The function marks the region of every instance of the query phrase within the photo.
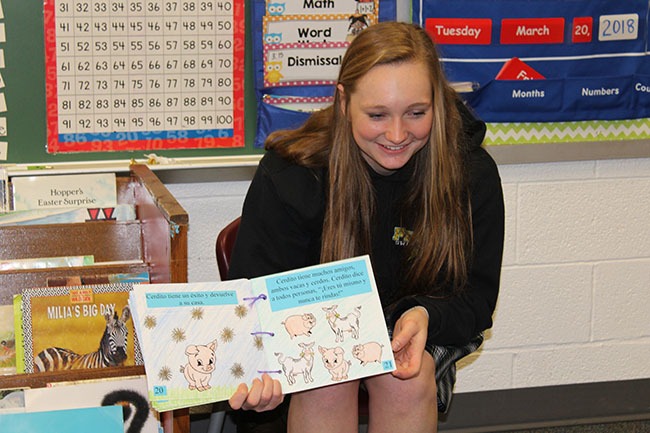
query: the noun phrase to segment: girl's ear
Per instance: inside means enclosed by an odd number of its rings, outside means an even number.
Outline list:
[[[341,111],[345,116],[346,106],[346,95],[343,87],[342,84],[337,84],[336,88],[339,96],[339,102]]]

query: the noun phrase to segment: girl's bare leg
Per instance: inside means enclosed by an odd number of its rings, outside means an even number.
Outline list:
[[[352,381],[293,394],[291,398],[288,419],[288,433],[351,433],[358,432],[358,403],[359,381]]]
[[[407,380],[398,379],[389,374],[372,377],[364,380],[369,394],[369,418],[368,433],[374,433],[433,433],[437,432],[438,415],[437,402],[437,389],[435,379],[435,364],[431,355],[425,352],[423,355],[422,368],[418,376]]]

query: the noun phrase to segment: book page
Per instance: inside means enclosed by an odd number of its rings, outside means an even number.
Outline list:
[[[252,280],[254,294],[265,298],[256,303],[260,318],[262,330],[272,330],[274,334],[265,338],[264,345],[273,377],[281,382],[285,394],[389,372],[395,370],[395,363],[375,282],[368,256],[364,256],[259,278]]]
[[[224,282],[177,284],[160,284],[134,285],[131,301],[137,332],[143,353],[148,382],[149,397],[155,409],[161,411],[225,400],[232,395],[240,383],[249,383],[267,367],[259,336],[253,332],[259,328],[257,315],[251,311],[251,285],[249,280],[235,280]]]

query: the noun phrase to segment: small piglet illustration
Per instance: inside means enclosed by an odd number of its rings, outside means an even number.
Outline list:
[[[188,359],[188,363],[180,368],[189,385],[190,390],[204,391],[210,389],[209,381],[215,368],[215,350],[218,342],[215,340],[206,345],[190,345],[186,347],[185,353]]]
[[[362,366],[364,366],[369,363],[376,362],[381,363],[382,345],[376,342],[367,342],[369,343],[354,345],[352,351],[353,357],[359,360]]]
[[[325,367],[331,375],[331,380],[336,381],[348,380],[348,372],[351,365],[350,361],[344,359],[344,349],[339,346],[332,348],[326,348],[319,345],[319,352],[321,353],[323,362]]]

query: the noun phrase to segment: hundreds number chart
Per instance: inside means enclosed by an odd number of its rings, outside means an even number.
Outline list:
[[[91,152],[164,149],[234,147],[244,147],[243,88],[244,66],[244,2],[236,0],[44,0],[48,152]]]

